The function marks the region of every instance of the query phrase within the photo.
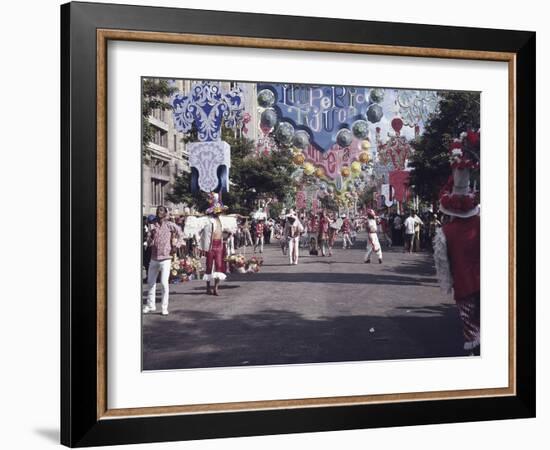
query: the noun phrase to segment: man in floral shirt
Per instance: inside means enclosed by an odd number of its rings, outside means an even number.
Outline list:
[[[151,250],[151,259],[148,270],[148,275],[147,279],[148,287],[147,304],[143,308],[143,313],[148,313],[156,310],[155,302],[157,277],[160,271],[161,286],[162,288],[162,300],[161,305],[162,315],[168,315],[169,295],[169,280],[171,261],[173,250],[173,242],[178,242],[183,234],[181,228],[174,223],[169,221],[167,209],[163,206],[158,206],[156,213],[156,220],[149,226],[149,230],[147,238],[147,243]]]

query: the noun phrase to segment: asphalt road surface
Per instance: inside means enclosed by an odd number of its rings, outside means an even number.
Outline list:
[[[372,264],[364,264],[364,236],[360,235],[353,249],[343,250],[339,239],[331,257],[309,256],[306,249],[302,249],[299,264],[291,266],[277,244],[266,246],[263,253],[264,265],[258,274],[231,274],[221,286],[219,297],[206,295],[204,282],[199,281],[170,285],[170,314],[162,317],[159,304],[156,313],[143,315],[143,370],[152,370],[354,361],[463,356],[461,326],[454,301],[440,292],[431,255],[427,252],[408,254],[399,249],[384,249],[384,263],[379,265],[375,257]],[[147,288],[143,285],[143,304]],[[161,302],[159,285],[157,301]]]

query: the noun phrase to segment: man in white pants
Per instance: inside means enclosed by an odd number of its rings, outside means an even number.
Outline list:
[[[287,219],[284,232],[284,236],[288,243],[288,248],[290,265],[297,265],[299,257],[299,243],[301,234],[304,232],[304,228],[300,221],[297,218],[294,212],[292,212],[287,215]]]
[[[377,222],[375,213],[372,209],[368,209],[367,212],[366,230],[367,232],[367,241],[366,252],[364,260],[365,263],[371,263],[370,258],[372,251],[377,255],[379,263],[382,264],[382,252],[381,248],[377,234]]]
[[[156,284],[159,271],[161,276],[162,298],[161,307],[162,315],[168,315],[169,295],[169,278],[171,265],[172,243],[174,241],[178,242],[183,234],[181,228],[174,223],[167,220],[167,209],[163,206],[158,206],[156,214],[156,220],[150,225],[147,240],[148,245],[152,248],[151,260],[149,265],[147,278],[148,288],[147,304],[143,308],[144,313],[152,312],[156,310],[155,300],[156,292]]]

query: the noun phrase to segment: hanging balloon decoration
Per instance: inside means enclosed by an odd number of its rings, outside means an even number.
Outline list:
[[[371,144],[369,140],[363,140],[361,144],[361,149],[365,151],[367,151],[371,148]]]
[[[376,123],[380,121],[383,116],[383,110],[381,106],[377,104],[372,104],[367,111],[367,119],[372,123]]]
[[[315,168],[312,163],[308,162],[306,162],[303,164],[303,168],[304,174],[308,175],[308,176],[313,174],[315,172]]]
[[[295,147],[301,150],[302,150],[306,149],[309,145],[309,136],[307,132],[303,130],[298,130],[294,135],[292,143]]]
[[[384,99],[384,89],[379,88],[375,88],[370,91],[369,96],[370,101],[374,103],[381,103]]]
[[[315,176],[319,178],[323,178],[325,175],[325,171],[323,167],[322,166],[318,166],[315,170]]]
[[[263,89],[258,93],[257,97],[258,105],[263,108],[268,108],[272,106],[275,102],[275,94],[269,89]]]
[[[366,151],[362,151],[359,155],[359,160],[360,162],[365,164],[369,162],[370,158],[370,156],[368,152]]]
[[[285,122],[280,122],[276,129],[275,133],[275,137],[278,143],[283,146],[291,146],[294,136],[294,128],[291,123]]]
[[[305,157],[302,153],[301,153],[296,153],[295,155],[294,153],[293,160],[294,164],[301,166],[303,163],[304,165]]]
[[[345,128],[344,128],[340,130],[339,130],[336,137],[336,141],[338,145],[342,148],[345,148],[350,146],[352,142],[353,137],[352,133],[349,129]]]
[[[351,165],[351,173],[354,175],[358,175],[362,170],[362,166],[360,162],[358,161],[354,161]]]
[[[356,120],[352,125],[352,131],[354,136],[359,139],[365,139],[368,135],[368,122],[364,120]]]
[[[263,132],[263,128],[270,130],[277,124],[278,117],[276,112],[273,108],[269,108],[264,110],[261,114],[260,123]]]
[[[383,143],[380,137],[380,128],[376,129],[377,133],[376,135],[378,151],[378,159],[382,165],[387,165],[391,162],[394,170],[404,170],[406,163],[406,161],[413,149],[412,148],[405,137],[401,136],[400,132],[403,126],[403,122],[401,118],[397,117],[391,121],[391,125],[395,132],[395,135],[389,137],[387,142]]]

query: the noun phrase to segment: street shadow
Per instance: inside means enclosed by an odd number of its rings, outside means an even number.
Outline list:
[[[202,311],[186,311],[182,314],[152,321],[143,326],[143,370],[161,370],[218,367],[232,367],[256,365],[271,365],[386,360],[464,356],[460,321],[454,305],[442,305],[425,307],[419,305],[404,311],[400,308],[393,309],[385,316],[366,315],[307,318],[292,311],[268,309],[252,314],[243,314],[230,317]]]
[[[245,274],[232,274],[231,281],[264,282],[299,283],[319,283],[352,284],[400,285],[424,285],[427,281],[434,282],[435,280],[420,279],[415,277],[408,277],[400,275],[387,275],[378,273],[374,274],[364,273],[342,273],[308,272],[273,273],[258,272],[252,276]],[[328,261],[324,264],[331,264]]]

